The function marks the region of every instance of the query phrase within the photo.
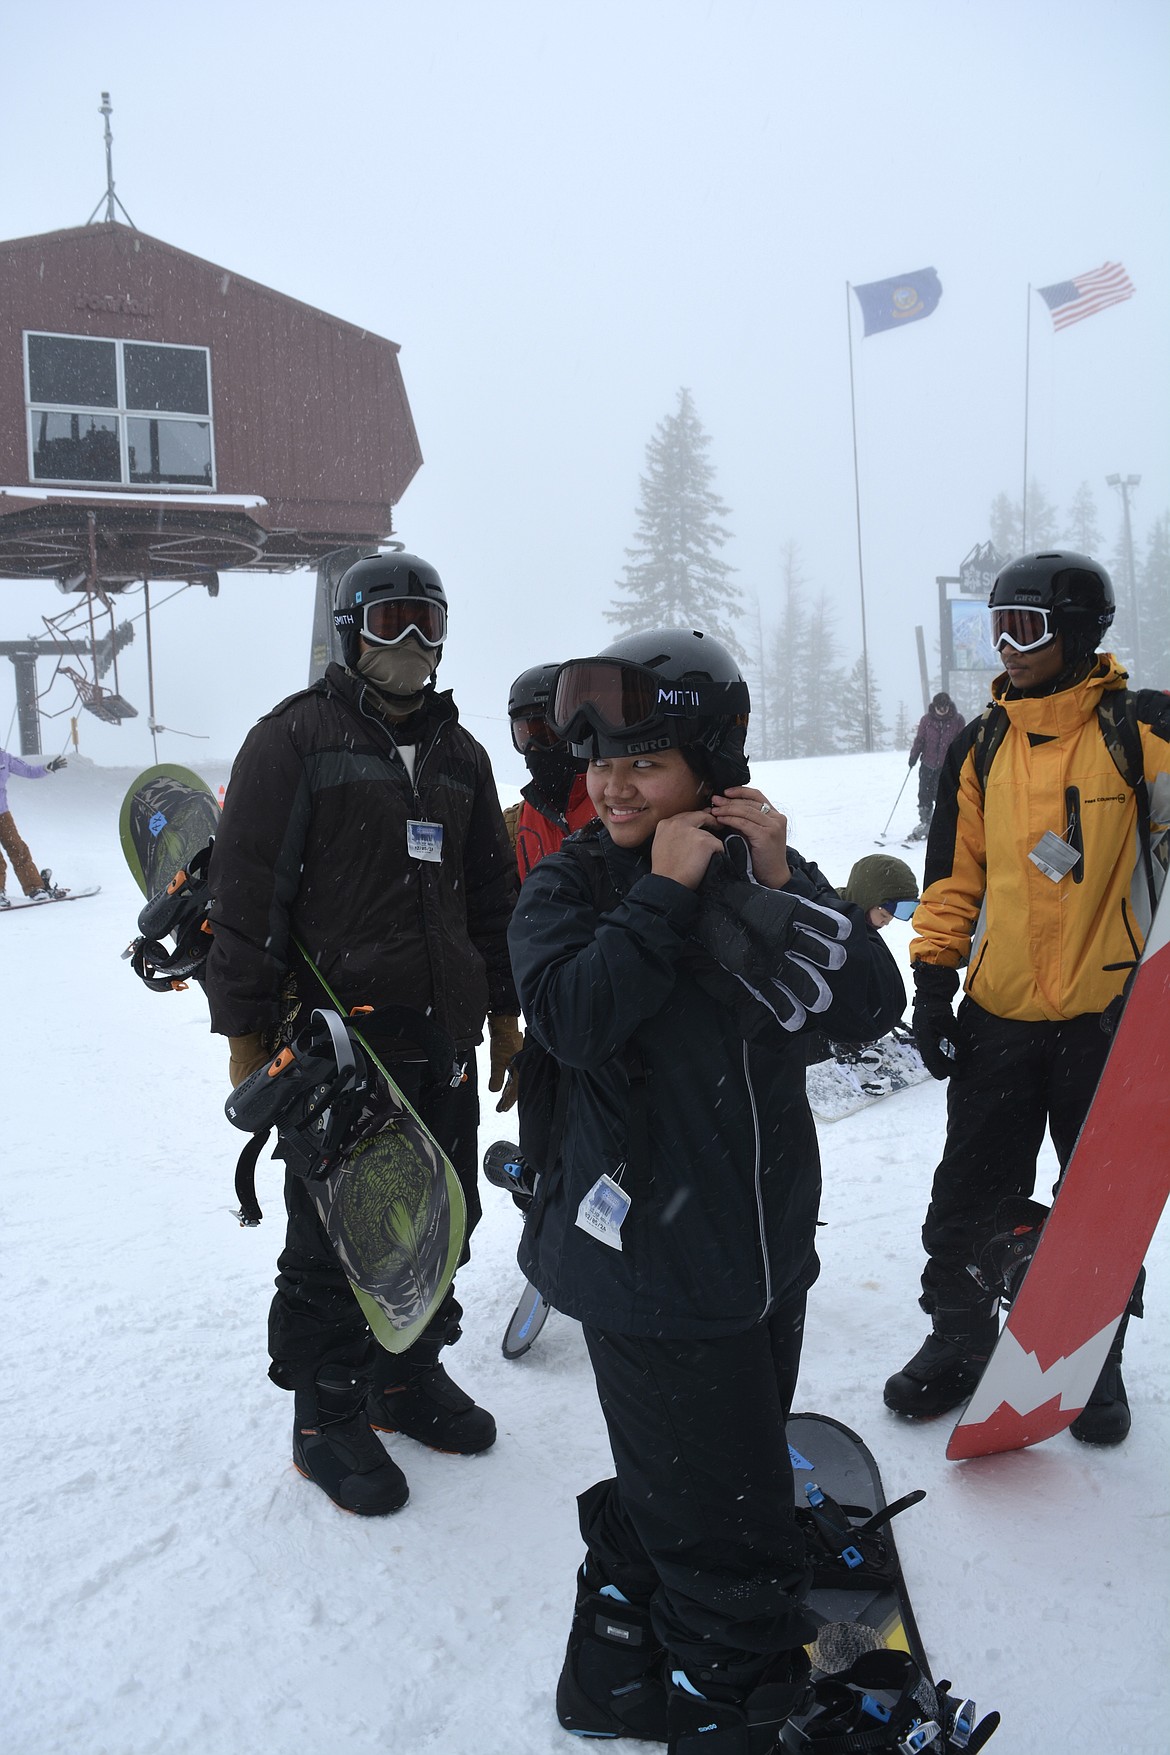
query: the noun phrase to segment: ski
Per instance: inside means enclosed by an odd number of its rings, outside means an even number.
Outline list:
[[[982,1378],[954,1430],[947,1449],[948,1458],[962,1459],[1027,1447],[1065,1430],[1087,1404],[1125,1309],[1170,1190],[1170,911],[1164,890],[1096,1092],[1038,1244]]]

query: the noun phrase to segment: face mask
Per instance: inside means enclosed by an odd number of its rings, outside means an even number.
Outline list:
[[[414,703],[437,668],[439,650],[426,648],[409,636],[396,646],[370,648],[359,654],[357,665],[358,673],[374,687],[386,695]]]

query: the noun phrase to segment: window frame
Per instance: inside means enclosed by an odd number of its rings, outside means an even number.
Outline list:
[[[196,495],[217,492],[215,424],[210,348],[200,344],[168,343],[150,338],[76,334],[59,331],[23,330],[22,337],[28,480],[38,486],[74,486],[92,491],[114,491],[120,488],[137,492],[167,492]],[[51,340],[80,341],[115,346],[116,404],[102,406],[32,400],[29,337]],[[117,424],[120,476],[118,481],[63,477],[39,477],[35,472],[36,443],[34,433],[35,417],[41,414],[63,414],[113,419]],[[207,393],[207,413],[199,413],[127,407],[124,348],[128,345],[172,349],[204,355]],[[208,428],[211,479],[209,483],[134,480],[130,473],[129,420],[190,422]]]

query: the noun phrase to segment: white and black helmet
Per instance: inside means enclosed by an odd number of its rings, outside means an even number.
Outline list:
[[[365,556],[348,568],[337,584],[334,602],[334,624],[342,649],[344,662],[350,669],[356,668],[362,638],[372,645],[393,645],[410,635],[441,654],[447,627],[447,598],[437,569],[421,558],[401,551]]]

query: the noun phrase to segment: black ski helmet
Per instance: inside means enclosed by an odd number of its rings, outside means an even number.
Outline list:
[[[509,718],[524,714],[546,714],[554,680],[561,665],[555,663],[534,666],[525,670],[514,680],[509,691],[508,708]]]
[[[342,649],[344,664],[356,670],[364,608],[372,602],[389,598],[417,599],[439,604],[446,612],[447,600],[440,576],[432,565],[415,555],[399,551],[366,555],[347,569],[337,584],[334,603],[334,624]]]
[[[592,659],[576,660],[558,669],[549,716],[557,732],[568,739],[576,754],[583,757],[633,756],[672,746],[682,749],[693,767],[718,790],[748,783],[749,771],[744,751],[750,704],[749,688],[730,652],[714,638],[696,630],[660,629],[623,636]],[[596,678],[603,679],[607,669],[630,666],[630,687],[619,690],[625,723],[620,724],[588,700],[590,667],[597,665]]]
[[[1070,551],[1051,551],[1022,556],[1008,563],[995,578],[989,601],[990,609],[1012,606],[1048,610],[1052,631],[1063,636],[1065,665],[1079,662],[1096,651],[1114,618],[1115,598],[1112,583],[1106,570],[1089,556]]]

